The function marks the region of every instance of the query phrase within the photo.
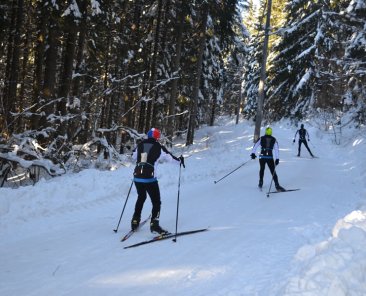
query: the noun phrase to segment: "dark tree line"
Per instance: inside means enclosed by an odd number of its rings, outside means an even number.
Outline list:
[[[218,97],[224,90],[224,60],[229,56],[242,54],[243,42],[238,2],[230,0],[220,1],[146,0],[126,1],[104,0],[73,0],[63,1],[41,0],[12,0],[1,3],[1,45],[0,58],[1,104],[0,108],[1,135],[5,140],[16,134],[27,133],[46,146],[55,143],[82,144],[97,136],[103,136],[113,147],[122,143],[130,136],[146,132],[152,126],[162,129],[170,140],[177,134],[187,134],[186,144],[193,144],[195,127],[203,123],[212,123],[222,104],[222,97]],[[207,116],[206,108],[210,109],[211,118]]]

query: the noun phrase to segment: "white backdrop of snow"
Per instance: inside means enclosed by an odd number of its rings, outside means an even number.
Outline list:
[[[237,171],[218,183],[214,182],[249,159],[254,127],[245,121],[236,126],[232,120],[222,119],[217,126],[203,128],[197,131],[195,144],[188,149],[179,143],[174,148],[174,154],[186,156],[186,168],[182,170],[178,229],[182,231],[209,226],[209,232],[178,238],[178,242],[167,241],[125,250],[124,246],[152,237],[147,226],[123,243],[118,240],[128,230],[137,193],[132,189],[117,235],[112,231],[116,226],[131,183],[133,164],[117,170],[105,172],[89,170],[40,182],[34,186],[12,189],[0,188],[0,296],[25,295],[205,295],[256,295],[357,296],[366,295],[366,201],[365,134],[352,129],[343,130],[343,146],[333,145],[331,135],[305,122],[311,137],[310,147],[319,158],[311,160],[303,147],[301,158],[296,157],[297,147],[291,142],[297,128],[286,121],[273,125],[274,135],[279,141],[281,162],[277,169],[281,185],[287,188],[302,188],[297,192],[273,194],[268,198],[256,188],[259,168],[257,160],[250,162]],[[175,227],[178,175],[179,170],[175,164],[161,164],[159,181],[162,197],[161,225],[173,231]],[[266,168],[264,192],[269,189],[270,174]],[[147,199],[142,216],[148,216],[151,206]]]

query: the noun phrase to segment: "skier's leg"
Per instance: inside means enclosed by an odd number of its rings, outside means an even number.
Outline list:
[[[150,197],[152,205],[152,215],[151,219],[153,220],[155,219],[159,219],[160,213],[161,203],[159,186],[157,180],[156,182],[148,183],[147,190],[148,193]]]
[[[145,201],[147,196],[145,187],[145,183],[135,182],[135,186],[138,194],[137,200],[135,205],[135,209],[131,222],[131,229],[134,230],[138,228],[141,218],[141,214],[143,207]]]
[[[313,157],[313,155],[309,147],[308,146],[307,142],[305,139],[304,144],[305,146],[312,157]]]
[[[156,232],[160,234],[168,233],[169,232],[164,229],[160,227],[159,220],[161,204],[160,192],[158,184],[158,182],[152,182],[154,183],[149,183],[149,185],[147,188],[148,193],[151,199],[152,205],[152,215],[151,219],[150,228],[151,232]]]
[[[275,167],[274,160],[272,159],[268,159],[267,162],[267,164],[273,177],[273,180],[275,184],[275,187],[278,188],[279,186],[279,185],[278,177],[275,171]]]
[[[263,187],[260,185],[263,185],[263,180],[265,167],[266,161],[265,159],[259,159],[260,166],[259,177],[259,187]]]

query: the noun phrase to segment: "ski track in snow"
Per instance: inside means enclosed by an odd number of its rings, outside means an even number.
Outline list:
[[[301,188],[300,191],[267,195],[271,177],[266,167],[263,192],[257,189],[259,166],[257,159],[249,162],[240,169],[218,183],[214,182],[249,159],[253,127],[246,123],[236,125],[227,123],[221,126],[208,127],[197,132],[195,145],[189,149],[176,145],[175,154],[186,155],[186,169],[182,169],[179,216],[179,231],[209,227],[210,231],[177,238],[176,244],[169,240],[126,250],[122,247],[153,237],[147,224],[123,244],[119,240],[129,229],[137,192],[133,188],[117,235],[112,231],[116,226],[131,183],[132,167],[106,172],[91,170],[46,181],[42,181],[35,186],[15,190],[1,189],[0,220],[0,295],[8,296],[19,295],[137,295],[141,296],[162,295],[266,296],[271,295],[346,295],[359,296],[366,292],[355,273],[349,272],[355,279],[351,290],[340,281],[329,285],[327,276],[320,271],[329,272],[338,265],[346,264],[347,259],[330,254],[317,262],[314,255],[327,245],[336,250],[340,245],[330,245],[330,238],[338,221],[361,205],[361,197],[366,193],[356,158],[345,147],[332,145],[327,137],[314,137],[320,133],[310,129],[314,146],[309,146],[319,158],[311,160],[303,146],[301,158],[296,157],[297,145],[292,145],[291,139],[296,129],[285,125],[273,128],[280,145],[280,164],[277,168],[280,184],[286,188]],[[178,165],[161,163],[159,181],[162,197],[161,225],[173,231],[175,227],[178,174]],[[342,244],[344,257],[354,258],[354,248]],[[141,218],[148,217],[151,207],[148,199]],[[314,264],[312,269],[306,270],[306,259]],[[363,268],[355,263],[355,269]]]

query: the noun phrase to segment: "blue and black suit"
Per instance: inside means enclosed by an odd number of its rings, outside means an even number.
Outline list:
[[[172,155],[166,148],[153,138],[148,138],[139,143],[133,153],[133,157],[136,161],[136,166],[134,170],[134,183],[137,191],[138,197],[135,205],[135,209],[133,217],[137,220],[140,221],[141,214],[143,206],[148,194],[151,200],[152,206],[151,220],[158,220],[160,215],[161,202],[160,193],[157,177],[157,165],[158,161],[169,161],[176,160],[180,162],[179,158]]]
[[[263,183],[264,172],[266,164],[267,164],[273,177],[273,180],[275,183],[276,188],[280,187],[277,175],[275,171],[275,160],[279,159],[279,148],[278,144],[276,140],[273,136],[267,135],[263,135],[265,136],[260,137],[253,147],[252,154],[255,154],[259,146],[261,147],[261,152],[259,158],[260,167],[259,176],[259,186],[261,187]]]

